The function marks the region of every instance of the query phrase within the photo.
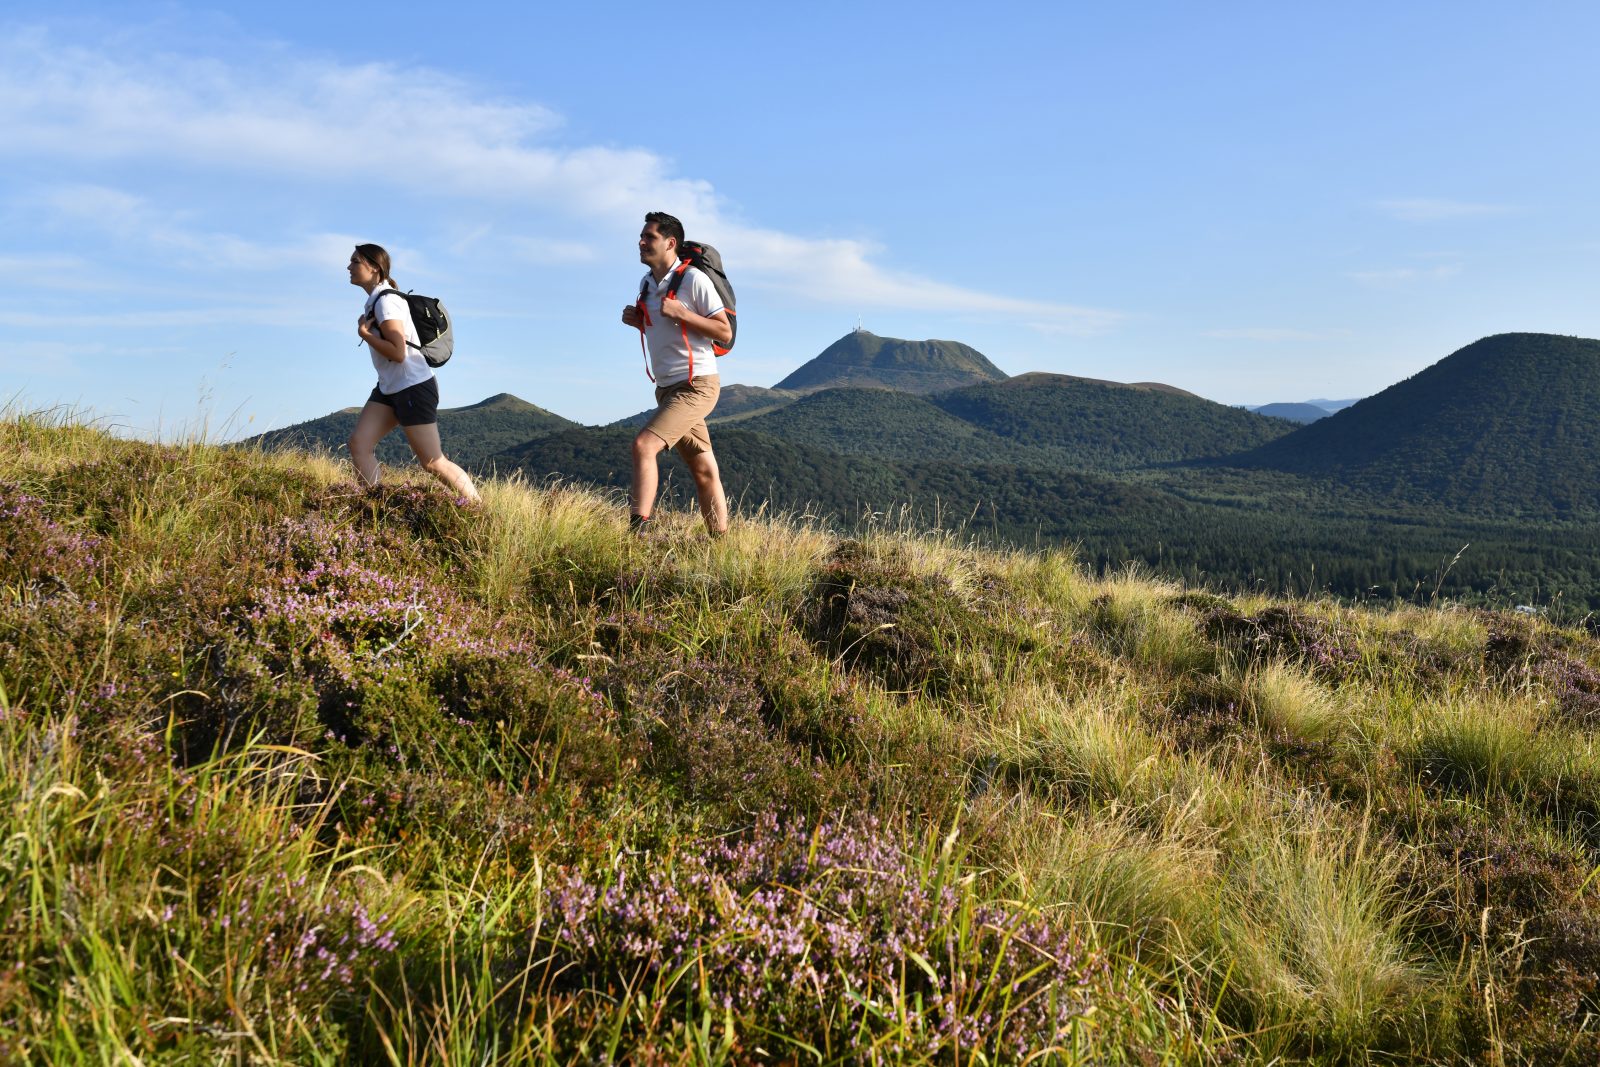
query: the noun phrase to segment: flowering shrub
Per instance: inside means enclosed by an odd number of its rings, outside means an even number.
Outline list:
[[[920,866],[874,820],[824,822],[813,830],[767,816],[742,840],[720,840],[678,857],[672,866],[625,865],[605,887],[571,871],[555,876],[546,889],[552,966],[567,980],[679,997],[735,1015],[751,1026],[842,1055],[871,1049],[879,1056],[926,1055],[985,1048],[998,1057],[1021,1057],[1057,1044],[1092,1006],[1091,990],[1104,965],[1065,928],[975,899],[969,882],[955,879],[949,862]]]
[[[755,810],[820,811],[848,803],[862,791],[853,768],[814,752],[811,745],[792,742],[756,671],[749,666],[686,653],[680,649],[641,641],[629,643],[599,675],[599,684],[623,713],[622,727],[639,754],[641,769],[674,787],[683,796],[705,806],[705,816],[714,826],[743,824]]]
[[[1229,604],[1223,603],[1206,610],[1200,619],[1203,630],[1211,640],[1235,647],[1253,664],[1287,659],[1299,663],[1326,681],[1340,681],[1349,677],[1362,658],[1356,636],[1349,628],[1287,605],[1270,607],[1252,616],[1242,614]]]
[[[64,526],[50,512],[44,500],[14,485],[0,484],[0,572],[8,583],[17,583],[37,594],[49,595],[65,590],[74,590],[97,568],[104,538]]]
[[[1600,673],[1583,658],[1571,639],[1559,634],[1540,634],[1522,620],[1496,618],[1491,628],[1484,651],[1484,663],[1487,669],[1514,688],[1533,679],[1543,683],[1554,699],[1561,718],[1575,725],[1590,729],[1600,726]]]
[[[869,673],[891,690],[917,692],[933,696],[981,697],[995,681],[994,660],[1036,652],[1036,644],[1025,628],[1015,629],[1008,614],[979,611],[961,597],[947,578],[918,572],[895,550],[879,558],[856,541],[844,541],[829,558],[796,619],[799,628],[828,659],[836,659],[850,670]],[[1004,599],[995,581],[983,596],[991,609]]]

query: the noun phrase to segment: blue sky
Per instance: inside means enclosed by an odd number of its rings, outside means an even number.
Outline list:
[[[721,365],[724,381],[770,386],[856,325],[890,337],[960,339],[1012,374],[1040,370],[1122,381],[1162,381],[1229,404],[1370,395],[1486,334],[1519,329],[1600,337],[1600,209],[1592,112],[1600,93],[1600,7],[1584,4],[847,4],[703,5],[704,25],[646,7],[466,4],[104,4],[15,0],[0,11],[6,61],[0,65],[0,368],[8,401],[31,409],[65,404],[136,434],[187,430],[203,423],[227,437],[261,432],[362,402],[375,377],[353,331],[362,296],[343,271],[356,240],[386,244],[400,285],[443,297],[457,318],[457,359],[439,373],[446,407],[508,391],[580,422],[607,422],[649,405],[636,337],[617,320],[638,285],[635,235],[644,210],[670,210],[722,251],[740,295],[740,345]]]

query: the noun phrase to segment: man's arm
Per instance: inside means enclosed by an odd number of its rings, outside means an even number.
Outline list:
[[[726,344],[733,339],[733,328],[725,309],[720,309],[709,317],[696,314],[682,301],[672,296],[662,301],[662,313],[664,317],[719,344]]]

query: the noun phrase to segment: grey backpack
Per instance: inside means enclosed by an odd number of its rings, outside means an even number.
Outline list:
[[[421,344],[413,344],[408,341],[408,345],[419,350],[430,367],[441,367],[450,359],[453,352],[453,332],[448,312],[439,299],[389,288],[379,291],[378,297],[391,293],[400,296],[406,301]]]

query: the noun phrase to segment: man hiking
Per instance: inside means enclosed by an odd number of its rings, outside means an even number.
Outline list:
[[[727,503],[705,421],[721,394],[713,343],[727,345],[733,338],[733,325],[714,285],[700,270],[679,262],[685,237],[681,221],[663,212],[648,212],[638,240],[639,259],[647,268],[637,302],[622,309],[622,323],[640,330],[642,343],[648,346],[649,365],[658,408],[634,440],[630,527],[640,531],[650,522],[658,489],[658,455],[665,448],[675,448],[690,469],[707,532],[714,538],[724,535],[728,525]]]

